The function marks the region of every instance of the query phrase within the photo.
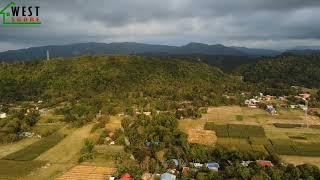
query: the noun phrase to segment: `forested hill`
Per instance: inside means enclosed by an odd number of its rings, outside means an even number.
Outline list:
[[[320,88],[320,55],[295,55],[285,54],[275,58],[271,58],[263,59],[254,64],[244,65],[236,71],[244,76],[244,80],[248,82],[259,83],[263,83],[267,85],[274,86],[302,86],[312,88]]]
[[[90,99],[94,98],[109,104],[116,103],[116,105],[118,100],[124,103],[144,102],[149,98],[156,104],[166,100],[177,101],[189,100],[207,104],[215,104],[221,102],[221,95],[226,92],[239,90],[240,82],[230,77],[217,68],[200,63],[193,63],[175,60],[160,60],[154,59],[151,61],[146,58],[137,56],[82,56],[65,59],[59,59],[47,61],[18,62],[14,63],[0,63],[0,99],[7,102],[21,100],[37,100],[41,99],[45,101],[61,101],[74,100],[86,98]]]

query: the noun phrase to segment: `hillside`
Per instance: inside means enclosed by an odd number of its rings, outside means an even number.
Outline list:
[[[16,50],[12,50],[0,53],[0,61],[8,61],[27,60],[46,59],[46,53],[48,49],[52,58],[57,57],[69,57],[83,55],[103,55],[107,54],[111,55],[118,54],[126,55],[135,54],[142,54],[146,53],[153,54],[180,55],[189,55],[193,54],[210,55],[238,56],[263,56],[274,55],[275,51],[243,48],[235,48],[229,47],[222,45],[211,45],[199,43],[190,43],[186,45],[182,46],[178,46],[158,45],[129,42],[122,43],[112,43],[108,44],[104,43],[82,43],[65,45],[51,46],[34,47],[25,49]]]
[[[273,87],[292,86],[300,86],[312,88],[320,88],[320,55],[295,55],[285,54],[274,58],[265,58],[261,60],[254,64],[246,65],[238,69],[238,73],[244,76],[244,80],[248,82],[257,83],[265,83],[265,84]]]
[[[169,60],[150,59],[137,56],[83,56],[66,59],[59,59],[47,61],[18,62],[14,63],[0,63],[0,100],[8,102],[26,100],[36,100],[43,99],[48,102],[85,99],[98,99],[99,103],[110,104],[114,103],[118,105],[122,103],[144,103],[144,98],[150,98],[149,100],[160,106],[162,100],[166,102],[171,101],[194,100],[198,101],[202,103],[212,104],[221,102],[221,94],[226,91],[233,91],[240,82],[233,79],[218,69],[201,63],[193,63],[171,59]]]

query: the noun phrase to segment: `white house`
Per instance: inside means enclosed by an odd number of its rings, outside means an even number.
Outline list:
[[[7,117],[7,114],[5,113],[0,113],[0,119],[3,119]]]

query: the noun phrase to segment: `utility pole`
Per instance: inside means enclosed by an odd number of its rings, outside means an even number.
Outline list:
[[[309,127],[309,125],[307,117],[308,115],[308,100],[304,98],[303,99],[305,102],[305,119],[307,127],[308,129]]]
[[[51,60],[50,59],[49,51],[48,49],[46,53],[47,55],[47,61]]]

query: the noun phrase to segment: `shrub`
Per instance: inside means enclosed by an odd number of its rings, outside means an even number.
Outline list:
[[[94,148],[95,144],[92,140],[86,139],[84,143],[84,145],[81,150],[81,154],[79,160],[79,162],[82,162],[86,160],[90,160],[94,159]]]

